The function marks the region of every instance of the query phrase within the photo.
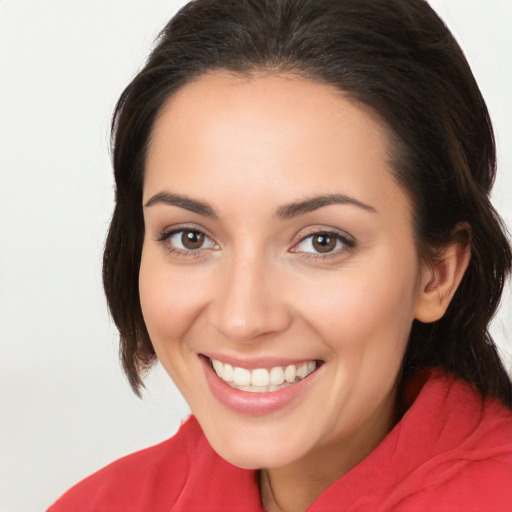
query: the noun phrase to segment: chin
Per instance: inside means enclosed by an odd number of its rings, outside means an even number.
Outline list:
[[[213,449],[226,461],[240,468],[253,470],[285,467],[306,455],[307,447],[304,437],[301,442],[288,434],[288,430],[283,434],[268,431],[267,429],[245,428],[241,423],[235,428],[244,430],[243,435],[234,435],[229,429],[223,428],[219,435],[215,432],[209,432],[209,427],[203,428],[205,434]]]
[[[300,457],[298,454],[285,453],[279,446],[265,446],[263,450],[256,442],[255,444],[244,449],[236,450],[231,447],[225,447],[221,446],[217,450],[217,446],[213,446],[214,450],[225,460],[233,465],[243,469],[253,470],[264,469],[273,469],[287,466],[291,464]]]

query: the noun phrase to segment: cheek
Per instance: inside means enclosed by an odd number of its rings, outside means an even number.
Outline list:
[[[172,342],[180,340],[200,313],[206,302],[207,288],[203,285],[209,281],[197,276],[192,276],[178,268],[174,268],[150,254],[143,252],[139,277],[139,289],[142,312],[150,337],[157,353]]]
[[[378,264],[373,260],[374,266],[363,265],[345,269],[317,286],[315,292],[309,294],[301,309],[322,336],[334,349],[343,351],[343,357],[351,353],[355,358],[368,357],[374,359],[391,357],[401,359],[401,353],[405,348],[413,319],[416,296],[416,266],[412,258],[394,262],[392,258],[387,258]]]

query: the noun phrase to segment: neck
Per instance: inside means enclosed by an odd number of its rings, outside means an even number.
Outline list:
[[[303,512],[316,500],[325,489],[339,479],[372,452],[390,431],[394,424],[394,408],[390,409],[385,413],[379,408],[365,424],[358,427],[352,434],[342,439],[317,447],[301,459],[285,467],[279,468],[269,468],[260,470],[260,484],[262,503],[267,512]]]

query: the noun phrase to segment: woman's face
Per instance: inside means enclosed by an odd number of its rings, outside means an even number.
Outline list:
[[[393,420],[396,381],[412,322],[421,307],[421,290],[425,281],[414,243],[410,200],[392,176],[388,160],[386,135],[373,118],[326,85],[288,76],[242,77],[220,73],[207,75],[182,89],[168,101],[156,123],[148,153],[143,195],[145,234],[140,272],[140,296],[145,322],[158,357],[186,399],[213,447],[228,461],[246,468],[277,468],[337,451],[361,459],[382,440]]]

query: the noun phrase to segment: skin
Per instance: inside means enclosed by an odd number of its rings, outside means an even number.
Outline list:
[[[412,206],[407,195],[393,177],[389,162],[386,133],[375,119],[328,86],[292,76],[260,75],[247,78],[217,71],[181,88],[167,103],[155,124],[148,153],[143,195],[145,234],[140,271],[140,296],[144,318],[158,358],[185,397],[214,449],[229,462],[244,468],[260,469],[262,501],[267,510],[305,510],[325,488],[363,459],[380,443],[394,424],[397,378],[413,320],[433,321],[442,316],[470,258],[464,248],[450,247],[433,267],[419,261],[412,225]],[[303,393],[287,407],[262,416],[241,414],[226,408],[211,393],[198,354],[213,353],[243,361],[265,358],[323,361]],[[363,204],[331,204],[287,217],[277,215],[284,205],[327,193],[345,195]],[[154,198],[163,193],[178,195],[207,204],[216,216],[189,210],[187,204],[169,204]],[[188,228],[205,234],[204,243],[196,249],[183,250],[180,233],[162,240],[169,231]],[[348,239],[348,243],[339,242],[327,253],[318,253],[310,235],[329,231]]]

